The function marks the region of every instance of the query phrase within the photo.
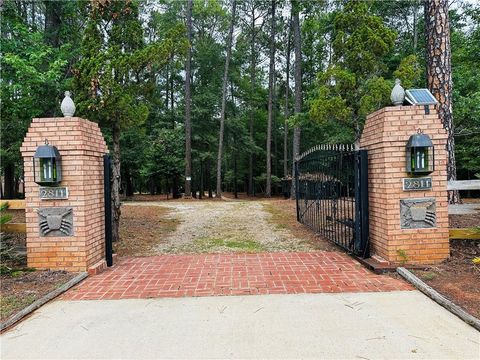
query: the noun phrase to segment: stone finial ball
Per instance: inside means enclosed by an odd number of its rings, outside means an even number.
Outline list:
[[[74,115],[76,108],[74,103],[70,96],[71,95],[70,91],[65,91],[65,96],[61,104],[61,110],[64,116],[67,117],[71,117]]]

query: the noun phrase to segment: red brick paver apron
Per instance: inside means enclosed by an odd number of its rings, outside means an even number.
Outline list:
[[[402,290],[412,290],[411,286],[405,282],[385,275],[375,275],[346,254],[334,252],[309,252],[307,253],[270,253],[224,254],[167,255],[149,257],[127,258],[120,259],[118,264],[98,275],[90,277],[76,287],[66,293],[62,298],[72,300],[146,298],[196,296],[263,294],[277,294],[339,292],[372,292]]]

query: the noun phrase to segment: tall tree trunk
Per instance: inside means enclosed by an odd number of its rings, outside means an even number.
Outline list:
[[[417,26],[418,18],[418,11],[419,3],[416,1],[414,1],[413,8],[413,53],[416,54],[417,47],[418,43],[418,24]]]
[[[206,169],[207,173],[206,175],[207,179],[208,196],[209,198],[213,198],[213,194],[211,180],[211,160],[209,159],[207,159],[207,167]]]
[[[127,169],[126,174],[126,189],[125,193],[127,197],[130,197],[134,195],[134,185],[133,183],[131,174],[129,169]]]
[[[237,198],[238,198],[238,194],[237,177],[237,171],[238,173],[237,164],[237,151],[234,151],[234,155],[233,153],[234,159],[234,197]],[[234,142],[236,148],[236,137],[234,137]]]
[[[169,107],[169,99],[170,101],[169,88],[170,83],[169,78],[170,74],[169,67],[170,69],[170,64],[167,64],[165,71],[166,71],[165,80],[165,99],[166,113],[168,113]],[[172,77],[173,75],[173,70],[172,72]]]
[[[44,0],[45,12],[44,42],[54,48],[60,48],[60,30],[62,22],[62,11],[64,4],[60,1],[50,1]],[[51,85],[46,84],[42,89],[42,97],[53,100],[51,94],[55,94],[57,90]],[[54,103],[44,109],[42,116],[51,117],[55,116],[57,110]],[[24,1],[25,9],[28,4]]]
[[[173,176],[172,183],[172,196],[175,200],[176,199],[180,197],[179,190],[179,175],[177,174]]]
[[[173,77],[174,71],[174,58],[173,53],[170,58],[170,63],[172,70],[171,69],[170,82],[170,112],[172,124],[172,128],[175,129],[175,122],[174,103],[174,75]],[[168,98],[167,101],[168,103]]]
[[[451,58],[450,35],[448,12],[448,0],[426,0],[424,4],[426,45],[427,75],[428,88],[439,102],[439,116],[448,135],[446,149],[448,153],[447,170],[447,180],[456,180],[456,166],[454,148],[454,127],[452,109],[452,89],[453,85],[451,67]],[[449,203],[458,203],[460,199],[458,191],[448,191],[448,197]]]
[[[112,161],[112,177],[111,181],[112,185],[111,187],[112,207],[112,241],[119,241],[119,226],[121,213],[120,192],[121,179],[120,158],[120,124],[118,120],[114,122],[112,130],[113,146]]]
[[[292,1],[292,15],[294,35],[295,61],[294,67],[295,73],[295,100],[294,113],[297,114],[301,113],[302,109],[302,83],[301,85],[302,78],[301,61],[302,63],[301,54],[301,37],[299,15],[298,4],[296,1]],[[294,128],[292,159],[292,175],[294,175],[295,167],[295,160],[300,152],[300,143],[301,129],[297,124]],[[296,185],[294,179],[292,179],[291,194],[291,198],[295,198],[296,194]]]
[[[187,0],[187,36],[189,44],[187,52],[187,55],[185,67],[185,197],[191,197],[191,177],[192,173],[191,144],[191,88],[190,90],[191,75],[192,42],[192,0]]]
[[[36,27],[36,10],[35,1],[31,1],[31,14],[32,24],[35,29]]]
[[[221,194],[222,190],[221,186],[222,164],[223,146],[226,103],[227,92],[228,76],[229,64],[232,50],[233,34],[236,12],[236,0],[232,0],[232,6],[231,19],[228,37],[227,42],[227,51],[224,70],[222,93],[222,98],[220,120],[219,141],[218,145],[217,166],[216,191],[217,197],[221,199]]]
[[[203,161],[200,161],[200,181],[199,198],[202,199],[203,199],[204,191],[204,173],[205,173],[204,169],[204,165]]]
[[[288,129],[289,107],[290,85],[290,65],[291,43],[290,39],[291,37],[291,18],[288,25],[287,40],[286,65],[286,78],[285,101],[285,106],[284,113],[285,117],[284,128],[284,146],[283,150],[284,172],[284,177],[287,177],[289,173],[288,170]]]
[[[5,165],[4,170],[4,190],[3,197],[6,199],[14,199],[15,197],[15,167],[14,163],[10,163]]]
[[[44,1],[45,9],[45,30],[44,34],[46,43],[50,45],[55,48],[58,48],[60,43],[60,37],[59,39],[60,32],[61,18],[62,6],[63,6],[61,2],[46,0],[48,1]]]
[[[255,104],[256,72],[256,67],[255,44],[256,40],[255,19],[255,7],[252,2],[251,17],[251,41],[250,46],[251,50],[250,69],[250,79],[251,91],[249,127],[249,134],[251,143],[255,142],[254,141],[254,124]],[[254,155],[252,151],[250,151],[249,154],[248,182],[248,195],[253,196],[254,194],[253,165],[254,161]]]
[[[276,5],[275,0],[272,0],[271,5],[271,23],[270,46],[269,82],[268,112],[267,136],[266,151],[266,184],[265,197],[271,197],[271,153],[272,131],[273,103],[274,90],[275,52],[275,11]]]

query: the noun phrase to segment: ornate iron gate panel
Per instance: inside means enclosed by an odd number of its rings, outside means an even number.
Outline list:
[[[297,220],[322,236],[354,254],[365,258],[369,256],[368,203],[368,178],[367,174],[368,160],[366,150],[353,150],[353,146],[339,145],[321,145],[313,148],[298,158],[295,164],[295,170],[297,213]]]

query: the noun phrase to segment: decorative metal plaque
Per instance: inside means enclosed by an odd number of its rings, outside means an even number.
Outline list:
[[[68,199],[68,188],[66,187],[40,187],[39,190],[39,196],[41,200],[45,200],[64,199]]]
[[[48,208],[41,208],[37,210],[39,221],[39,232],[41,236],[58,237],[73,236],[73,209],[70,207],[52,207]]]
[[[400,207],[401,229],[431,228],[436,226],[436,202],[435,198],[420,198],[416,199],[404,199],[400,200]]]
[[[403,178],[403,190],[405,191],[430,190],[432,189],[432,178],[430,177],[424,177],[420,178]]]

